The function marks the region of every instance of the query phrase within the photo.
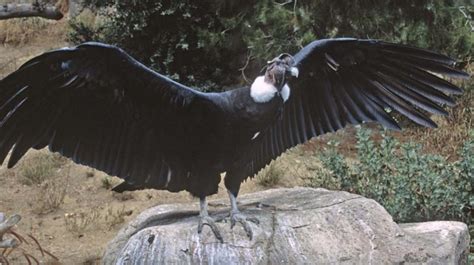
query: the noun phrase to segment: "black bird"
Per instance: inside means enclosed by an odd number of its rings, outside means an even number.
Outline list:
[[[382,41],[341,38],[314,41],[294,55],[283,54],[268,62],[265,75],[257,77],[251,86],[220,93],[203,93],[176,82],[147,68],[117,47],[91,42],[45,53],[30,60],[0,82],[0,163],[12,149],[7,167],[13,167],[30,148],[41,149],[48,146],[51,151],[60,153],[78,163],[87,165],[124,179],[123,183],[113,189],[118,192],[145,188],[164,189],[174,192],[185,190],[200,199],[200,220],[198,228],[199,233],[205,224],[211,228],[218,239],[222,238],[212,218],[208,216],[206,197],[217,192],[221,172],[227,172],[224,180],[231,202],[231,225],[240,222],[251,239],[252,233],[248,221],[258,222],[242,215],[238,210],[236,200],[241,183],[258,172],[287,149],[322,134],[336,131],[348,125],[366,122],[378,122],[391,129],[401,129],[391,114],[398,112],[414,122],[427,127],[437,127],[426,113],[446,115],[443,105],[454,106],[454,101],[447,95],[463,93],[461,89],[436,75],[466,78],[467,74],[453,67],[455,61],[445,56],[426,50]]]

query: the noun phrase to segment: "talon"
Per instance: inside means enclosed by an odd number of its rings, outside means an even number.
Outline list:
[[[204,226],[205,225],[209,226],[212,231],[217,239],[222,243],[223,243],[223,239],[217,226],[215,223],[214,219],[211,218],[208,213],[207,208],[207,203],[205,197],[204,197],[200,199],[200,213],[198,225],[198,232],[200,235]]]
[[[231,229],[234,227],[237,222],[241,223],[245,232],[250,240],[254,239],[253,238],[253,232],[250,226],[249,222],[256,223],[254,224],[258,224],[260,223],[258,219],[254,217],[247,217],[240,212],[237,205],[237,201],[236,198],[237,194],[232,192],[228,189],[228,193],[231,204],[230,220],[231,224]]]
[[[254,217],[247,217],[242,214],[239,212],[235,213],[231,213],[230,222],[231,220],[231,229],[234,227],[237,222],[239,222],[241,224],[249,239],[252,240],[253,238],[253,232],[250,226],[249,222],[256,223],[254,224],[258,224],[260,223],[258,219]]]
[[[215,222],[211,217],[207,216],[200,216],[198,226],[198,232],[200,235],[205,224],[206,225],[211,229],[217,239],[222,243],[223,243],[223,238]]]

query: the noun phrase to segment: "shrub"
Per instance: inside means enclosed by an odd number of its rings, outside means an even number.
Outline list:
[[[109,190],[110,189],[116,185],[115,182],[112,177],[108,176],[103,176],[101,180],[101,184],[102,188]]]
[[[31,155],[23,159],[20,163],[18,167],[19,173],[21,177],[19,179],[22,184],[27,185],[37,185],[42,183],[49,178],[55,176],[60,168],[67,162],[67,159],[59,155],[60,154],[39,152]]]
[[[338,180],[338,188],[348,191],[357,193],[376,200],[384,206],[397,222],[411,222],[431,220],[457,220],[469,223],[472,222],[472,203],[474,162],[473,158],[474,150],[474,132],[464,145],[460,152],[458,161],[450,162],[438,155],[426,154],[422,153],[420,145],[409,142],[401,144],[392,137],[382,131],[382,139],[379,144],[371,139],[371,130],[360,128],[357,133],[357,161],[352,166],[333,148],[321,153],[320,159],[324,167],[331,173],[326,176]]]
[[[18,165],[19,178],[19,182],[25,185],[36,185],[40,188],[36,195],[33,196],[31,203],[35,205],[34,213],[43,214],[53,212],[59,208],[62,204],[66,195],[69,179],[69,167],[63,167],[67,164],[68,159],[56,153],[47,153],[39,151],[41,152],[34,152],[22,159]]]
[[[324,187],[333,186],[334,184],[325,179],[335,179],[339,184],[341,189],[351,189],[352,185],[348,176],[350,175],[350,168],[344,157],[336,151],[336,147],[340,144],[335,141],[328,141],[329,149],[325,150],[319,157],[321,161],[323,168],[327,168],[326,172],[321,169],[318,171],[326,175],[323,181],[319,180]],[[315,186],[316,182],[315,183],[316,177],[315,180],[309,180],[313,182],[311,186]]]
[[[69,179],[69,174],[65,177],[60,176],[48,179],[40,185],[40,189],[36,196],[34,196],[34,203],[35,207],[34,212],[38,214],[45,214],[56,211],[63,203],[66,195]]]
[[[88,210],[75,213],[66,213],[64,216],[64,221],[66,230],[79,237],[83,235],[90,227],[97,226],[101,218],[100,212],[98,208],[93,208]]]
[[[257,183],[265,187],[273,187],[280,183],[281,180],[283,176],[283,170],[277,167],[276,163],[272,162],[257,175],[256,180],[257,178]]]
[[[116,209],[109,207],[108,206],[107,211],[104,217],[104,220],[106,228],[110,231],[111,230],[116,226],[125,222],[125,217],[130,215],[134,212],[131,210],[125,210],[125,206],[120,207],[122,208]]]

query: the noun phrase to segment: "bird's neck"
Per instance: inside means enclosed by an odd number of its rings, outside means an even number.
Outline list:
[[[286,102],[290,95],[290,90],[289,86],[285,83],[280,93],[278,90],[273,84],[266,81],[264,76],[258,76],[255,80],[251,86],[250,91],[251,98],[258,103],[264,103],[268,102],[276,96],[281,96],[284,102]]]

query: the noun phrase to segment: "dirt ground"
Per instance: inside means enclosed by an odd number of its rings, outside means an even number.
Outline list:
[[[61,264],[94,264],[99,261],[106,245],[124,224],[145,209],[160,204],[195,201],[187,192],[173,193],[164,191],[146,190],[118,194],[104,187],[103,181],[106,177],[112,184],[121,181],[117,178],[107,177],[104,173],[96,171],[84,166],[77,165],[68,160],[64,165],[57,169],[61,178],[56,179],[65,190],[64,202],[57,209],[50,212],[42,213],[42,192],[58,193],[63,190],[45,190],[39,185],[28,185],[22,184],[20,166],[8,171],[3,165],[0,171],[0,211],[7,215],[18,214],[22,216],[22,220],[17,227],[16,231],[24,236],[31,234],[40,242],[41,246],[59,258]],[[257,191],[263,189],[252,181],[243,184],[242,193]],[[47,149],[39,151],[30,151],[24,159],[40,154],[47,153]],[[20,257],[14,255],[10,261],[14,264],[26,262]],[[219,194],[215,195],[210,199],[226,196],[225,188],[219,187]],[[31,248],[27,248],[30,253],[40,258],[39,252]]]
[[[28,253],[45,264],[99,264],[103,252],[107,244],[116,234],[121,227],[145,209],[160,204],[187,202],[196,202],[187,192],[171,193],[166,191],[146,190],[117,194],[109,189],[121,180],[87,167],[75,164],[71,161],[51,155],[47,150],[36,151],[31,149],[14,169],[7,169],[5,164],[0,167],[0,211],[7,215],[18,214],[23,218],[14,231],[25,237],[29,244],[23,243],[20,249],[15,250],[8,256],[11,264],[28,264],[22,253]],[[57,23],[43,22],[39,25],[34,23],[29,25],[35,32],[23,32],[23,24],[18,25],[6,24],[3,21],[0,25],[0,42],[9,43],[0,45],[0,79],[15,70],[23,63],[34,56],[51,49],[68,46],[68,43],[64,41],[67,27],[66,23]],[[283,177],[274,186],[290,186],[303,185],[308,172],[309,163],[304,157],[307,150],[299,148],[293,150],[284,156],[278,164]],[[258,184],[258,178],[243,183],[240,194],[262,190],[268,188]],[[42,248],[57,257],[57,261],[45,254],[44,258],[29,235],[33,236],[38,241]],[[225,189],[221,183],[218,194],[209,199],[227,197]],[[35,179],[41,175],[44,179]]]
[[[75,164],[69,160],[64,161],[47,180],[40,184],[31,185],[25,184],[23,173],[26,166],[31,165],[32,157],[52,157],[48,150],[30,150],[19,165],[12,169],[7,169],[4,164],[0,169],[0,212],[4,212],[8,216],[12,214],[21,214],[22,219],[15,231],[26,237],[29,234],[35,237],[44,249],[52,253],[58,258],[59,262],[46,258],[47,264],[98,264],[107,244],[116,234],[121,227],[145,209],[161,204],[191,202],[197,202],[187,192],[173,193],[165,191],[148,190],[120,193],[111,192],[110,187],[120,182],[120,178],[112,177],[88,167]],[[276,186],[295,186],[304,184],[304,177],[290,177],[295,175],[302,176],[308,173],[306,167],[301,161],[306,160],[301,150],[295,150],[284,156],[279,162],[278,166],[288,171]],[[241,194],[259,191],[268,188],[258,184],[258,178],[242,183]],[[64,200],[57,209],[52,209],[47,200],[56,198],[61,192],[65,193]],[[10,263],[15,264],[27,264],[19,250],[10,255]],[[24,245],[25,250],[36,257],[41,258],[40,253],[30,239],[30,246]],[[218,194],[211,196],[210,200],[228,196],[221,182]],[[57,183],[59,187],[45,188],[44,183],[48,183],[48,179]]]

